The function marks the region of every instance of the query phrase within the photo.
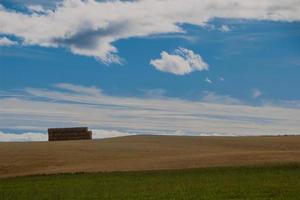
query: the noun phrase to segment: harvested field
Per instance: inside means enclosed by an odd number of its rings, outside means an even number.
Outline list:
[[[300,163],[300,136],[262,137],[196,137],[174,136],[129,136],[109,139],[86,141],[35,142],[26,142],[0,143],[0,177],[7,177],[28,175],[82,172],[115,171],[148,170],[196,168],[220,166],[233,166],[254,165],[284,163]]]

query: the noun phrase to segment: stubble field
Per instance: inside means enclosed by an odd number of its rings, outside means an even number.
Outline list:
[[[173,136],[129,136],[116,138],[90,141],[37,142],[28,142],[0,143],[0,177],[10,177],[28,175],[48,174],[86,172],[136,171],[147,170],[182,169],[215,167],[234,166],[244,166],[274,164],[295,163],[300,163],[300,136],[262,137],[195,137]]]

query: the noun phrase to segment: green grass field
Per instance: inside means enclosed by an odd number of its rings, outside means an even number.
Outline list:
[[[283,165],[263,167],[245,167],[223,168],[215,168],[184,170],[155,171],[135,172],[123,172],[84,174],[73,174],[25,177],[0,179],[0,199],[3,200],[9,199],[14,200],[20,199],[24,200],[28,199],[32,200],[55,199],[115,199],[119,200],[128,199],[137,199],[141,200],[146,199],[193,199],[197,200],[204,199],[253,199],[257,200],[262,199],[300,199],[300,166],[295,164],[293,165]]]

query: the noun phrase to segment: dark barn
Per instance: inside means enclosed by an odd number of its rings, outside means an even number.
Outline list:
[[[50,141],[54,141],[71,140],[88,140],[92,139],[92,132],[87,129],[89,128],[85,127],[74,127],[72,128],[49,128],[48,131],[48,140]]]

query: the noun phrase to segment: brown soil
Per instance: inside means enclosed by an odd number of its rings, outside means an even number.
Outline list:
[[[143,170],[170,169],[196,168],[200,167],[254,165],[280,163],[296,162],[300,163],[300,136],[262,137],[196,137],[174,136],[128,136],[128,137],[88,141],[71,141],[49,142],[28,142],[0,143],[0,177],[21,176],[26,175],[83,172],[114,171]]]

